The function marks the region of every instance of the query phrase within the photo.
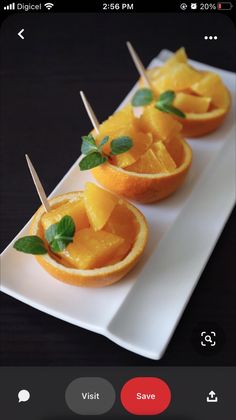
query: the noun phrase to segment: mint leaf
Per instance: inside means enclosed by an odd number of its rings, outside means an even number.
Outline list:
[[[101,153],[103,147],[109,140],[109,136],[105,136],[101,141],[98,147],[98,149]]]
[[[111,154],[113,155],[117,155],[126,152],[133,146],[133,142],[131,138],[127,136],[123,136],[112,140],[111,143]]]
[[[30,254],[37,255],[42,255],[47,253],[47,250],[43,241],[41,238],[35,235],[31,235],[33,236],[26,236],[19,239],[14,243],[13,248],[19,251]]]
[[[54,252],[59,252],[65,249],[68,244],[72,242],[73,242],[73,238],[75,231],[75,225],[73,220],[71,216],[66,215],[59,222],[52,225],[46,230],[45,235],[46,238],[51,248]]]
[[[159,97],[157,102],[159,103],[157,104],[168,104],[168,105],[172,103],[175,98],[175,92],[173,91],[166,91],[162,93]]]
[[[53,240],[50,244],[50,248],[51,248],[53,252],[59,252],[63,251],[70,242],[72,242],[74,241],[66,242],[62,239],[57,239]]]
[[[151,89],[147,88],[141,88],[143,89],[139,89],[134,95],[131,102],[132,104],[132,106],[136,107],[144,105],[148,105],[153,99],[153,93]]]
[[[55,237],[57,233],[57,229],[58,223],[50,225],[48,229],[45,232],[45,237],[48,243],[51,244]]]
[[[171,105],[160,105],[156,104],[155,107],[161,111],[164,112],[168,113],[173,114],[181,118],[185,118],[186,116],[182,111],[175,107]]]
[[[102,164],[107,161],[107,157],[101,156],[103,155],[99,152],[93,152],[84,157],[79,163],[79,166],[82,171],[85,170],[91,169]]]
[[[66,216],[63,217],[58,224],[57,235],[60,235],[61,238],[73,238],[75,231],[75,224],[71,216],[66,215]]]
[[[86,155],[95,151],[97,151],[97,146],[95,140],[91,134],[87,135],[89,136],[82,136],[82,140],[81,153],[85,155]]]
[[[172,114],[182,118],[184,118],[186,117],[184,113],[180,110],[172,105],[173,100],[175,99],[175,92],[173,91],[164,91],[159,97],[155,105],[155,108],[159,109],[160,111]]]

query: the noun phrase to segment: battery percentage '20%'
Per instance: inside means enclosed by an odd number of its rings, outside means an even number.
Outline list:
[[[215,3],[201,3],[200,6],[200,10],[216,10],[217,8],[217,4]]]

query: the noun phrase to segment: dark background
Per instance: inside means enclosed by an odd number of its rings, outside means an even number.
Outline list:
[[[26,152],[30,155],[48,195],[80,154],[80,137],[88,132],[91,127],[79,97],[79,90],[83,89],[93,105],[99,120],[105,119],[113,112],[137,79],[137,74],[125,45],[125,40],[130,40],[136,48],[146,65],[164,48],[175,50],[184,45],[191,58],[229,70],[234,71],[235,30],[231,21],[225,15],[201,14],[108,14],[26,14],[16,15],[5,21],[1,33],[1,125],[2,142],[1,183],[1,224],[2,250],[10,242],[39,206],[39,202],[24,158]],[[235,363],[235,344],[236,339],[235,316],[235,258],[233,254],[235,247],[235,212],[229,220],[223,232],[165,354],[161,361],[152,361],[124,350],[103,337],[71,325],[40,312],[1,293],[1,340],[0,361],[2,365],[161,365],[230,365]],[[222,344],[212,356],[202,354],[194,343],[193,332],[200,325],[214,323],[219,328]],[[204,35],[218,35],[218,41],[204,41]],[[23,42],[17,35],[21,28],[25,29]]]

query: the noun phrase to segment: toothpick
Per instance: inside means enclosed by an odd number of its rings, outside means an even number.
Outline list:
[[[140,59],[138,55],[134,49],[132,45],[128,40],[126,43],[127,46],[134,63],[141,77],[143,78],[145,86],[151,88],[151,83],[147,75],[146,70]]]
[[[84,93],[82,92],[84,91],[80,91],[80,94],[84,105],[91,122],[97,134],[99,134],[99,123],[95,114]]]
[[[42,204],[43,205],[46,212],[50,211],[50,206],[45,193],[44,189],[36,172],[30,159],[28,155],[27,154],[25,155],[30,172],[35,186],[40,199]]]

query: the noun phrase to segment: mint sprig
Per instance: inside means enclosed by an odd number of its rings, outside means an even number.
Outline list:
[[[153,98],[153,93],[151,89],[147,88],[142,88],[138,90],[137,90],[133,97],[131,102],[133,107],[143,106],[147,105],[152,102]]]
[[[48,242],[52,251],[57,252],[63,251],[69,243],[73,242],[73,238],[75,231],[75,225],[73,220],[70,216],[66,215],[57,223],[52,225],[46,230],[45,235],[46,239]]]
[[[45,235],[47,241],[52,251],[57,252],[64,250],[69,243],[73,242],[73,238],[75,231],[75,225],[73,220],[70,216],[66,215],[57,223],[53,224],[46,230]],[[14,243],[13,247],[18,251],[30,254],[37,255],[42,255],[48,253],[44,242],[41,238],[36,235],[32,235],[30,236],[26,236],[19,239]]]
[[[185,118],[186,116],[181,110],[173,106],[173,102],[175,98],[176,95],[174,91],[164,91],[159,97],[156,103],[155,104],[155,108],[156,108],[163,112],[172,114],[182,118]],[[150,104],[154,98],[154,95],[151,89],[147,88],[144,88],[137,90],[133,97],[131,101],[131,103],[133,107],[144,106]]]
[[[14,243],[13,248],[19,251],[30,254],[38,255],[42,255],[47,253],[47,250],[43,241],[41,238],[35,235],[30,235],[32,236],[26,236],[19,239]]]
[[[159,97],[155,105],[155,108],[159,109],[160,111],[168,113],[173,114],[181,118],[185,118],[186,116],[182,111],[172,105],[176,95],[174,91],[164,91]]]
[[[91,169],[100,165],[106,162],[112,155],[116,155],[121,154],[126,152],[133,146],[133,142],[131,138],[127,136],[121,136],[112,140],[110,144],[111,150],[110,154],[104,153],[103,148],[105,144],[109,141],[109,136],[105,136],[97,146],[95,140],[91,134],[87,136],[83,136],[82,141],[81,152],[85,155],[81,161],[79,162],[79,166],[82,171]]]

